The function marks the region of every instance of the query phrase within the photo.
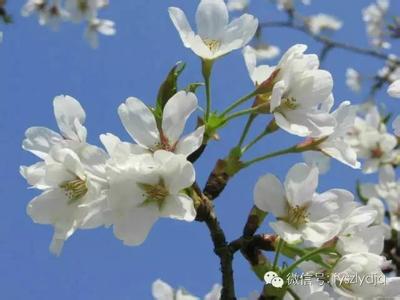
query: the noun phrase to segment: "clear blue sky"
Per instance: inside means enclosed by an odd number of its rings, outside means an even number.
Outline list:
[[[47,250],[53,232],[50,226],[35,225],[25,213],[26,204],[39,192],[27,189],[27,185],[18,172],[19,165],[32,163],[37,159],[21,150],[21,143],[25,129],[31,126],[40,125],[56,129],[52,108],[52,97],[61,94],[68,94],[79,99],[86,110],[90,142],[99,144],[98,135],[109,131],[129,140],[116,113],[117,106],[129,96],[137,96],[152,105],[160,83],[171,66],[180,59],[188,63],[183,84],[201,79],[198,58],[182,46],[177,33],[169,20],[167,6],[178,6],[184,9],[192,21],[198,0],[159,0],[111,1],[111,6],[101,16],[115,20],[118,32],[115,37],[101,39],[100,49],[93,51],[82,38],[83,27],[66,24],[56,33],[37,24],[36,18],[23,18],[18,15],[24,0],[10,1],[9,10],[14,14],[15,24],[6,27],[0,24],[0,30],[4,31],[4,40],[0,47],[0,154],[2,158],[0,170],[0,299],[76,299],[95,300],[151,299],[151,283],[159,277],[175,286],[183,286],[195,295],[203,296],[220,277],[217,258],[213,254],[209,236],[204,224],[162,220],[158,222],[143,246],[134,248],[124,246],[113,236],[111,228],[77,232],[66,244],[61,257],[53,257]],[[293,163],[300,160],[301,156],[290,156],[263,163],[238,175],[215,204],[229,240],[239,236],[252,203],[252,190],[257,177],[270,171],[282,178]],[[215,106],[221,108],[250,90],[251,86],[241,54],[238,50],[216,63],[213,84],[213,95]],[[300,9],[306,13],[324,12],[334,14],[344,21],[344,28],[334,37],[363,46],[367,45],[360,9],[370,2],[366,0],[350,1],[313,0],[313,6]],[[345,87],[345,68],[350,65],[370,75],[379,65],[380,61],[335,50],[328,57],[325,66],[334,75],[336,104],[342,100],[362,101],[364,95],[354,95]],[[205,156],[196,163],[197,175],[200,182],[204,182],[216,159],[225,155],[236,139],[244,119],[221,132],[222,140],[208,148]],[[335,162],[331,171],[321,179],[320,191],[335,187],[354,189],[354,182],[359,173]],[[260,290],[261,286],[244,259],[238,254],[234,263],[238,294],[243,297],[253,290]],[[304,35],[281,29],[272,29],[265,32],[265,37],[283,49],[300,42],[308,44],[310,52],[319,52],[320,47]],[[285,17],[266,1],[254,0],[251,9],[261,20],[279,20]],[[251,155],[265,153],[292,143],[297,140],[286,134],[278,134],[259,146]],[[380,97],[392,111],[399,112],[399,104],[382,93]],[[399,3],[393,1],[393,11],[400,11]],[[264,224],[262,231],[267,232],[268,228]],[[201,92],[198,98],[204,99]]]

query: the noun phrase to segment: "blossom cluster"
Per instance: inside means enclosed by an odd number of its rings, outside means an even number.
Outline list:
[[[229,10],[244,10],[249,1],[201,0],[196,13],[196,30],[193,30],[184,12],[178,7],[169,7],[169,15],[185,47],[190,49],[201,59],[207,99],[204,113],[193,132],[184,134],[187,121],[200,107],[195,88],[191,87],[181,90],[174,86],[158,99],[154,107],[148,106],[138,98],[130,97],[118,107],[118,114],[124,127],[134,141],[126,142],[110,132],[99,136],[105,149],[87,143],[86,114],[79,102],[70,96],[57,96],[54,100],[54,113],[60,133],[44,127],[32,127],[27,130],[23,148],[37,156],[41,160],[30,166],[21,166],[20,172],[30,185],[43,192],[29,203],[27,211],[35,223],[52,225],[55,229],[49,251],[59,256],[66,240],[78,229],[88,229],[104,226],[113,228],[114,235],[126,245],[137,246],[144,242],[155,222],[161,217],[190,222],[196,220],[200,203],[206,196],[198,193],[195,170],[191,156],[200,153],[219,128],[228,124],[230,120],[245,115],[252,117],[269,117],[266,134],[281,130],[303,140],[290,148],[247,161],[241,161],[243,154],[264,136],[263,135],[243,147],[241,142],[224,162],[224,177],[233,176],[242,169],[262,160],[287,153],[305,153],[305,163],[298,163],[290,168],[283,183],[274,174],[266,174],[259,179],[254,188],[254,209],[261,215],[271,214],[272,220],[268,225],[274,233],[273,247],[276,253],[273,266],[268,264],[263,271],[276,272],[284,279],[297,269],[324,275],[325,286],[291,287],[284,281],[281,298],[294,300],[293,291],[304,299],[318,299],[396,297],[400,296],[400,277],[387,277],[383,272],[391,263],[382,255],[385,239],[391,238],[391,230],[400,231],[400,184],[393,169],[400,163],[399,139],[387,129],[388,120],[375,105],[356,106],[345,100],[335,107],[332,75],[321,67],[317,54],[307,54],[307,45],[295,44],[284,53],[276,65],[259,64],[260,60],[279,55],[279,49],[252,47],[248,45],[256,33],[259,23],[255,17],[246,13],[233,20],[229,21]],[[252,92],[233,103],[222,113],[212,112],[209,85],[210,74],[215,61],[240,48],[252,83]],[[337,188],[318,193],[319,174],[328,169],[325,163],[331,158],[367,174],[379,172],[381,182],[362,186],[361,194],[368,199],[363,203],[357,202],[351,192]],[[198,299],[182,289],[175,290],[158,279],[153,286],[154,299]],[[325,29],[337,30],[342,25],[339,21],[320,15],[308,20],[309,32],[316,34]],[[375,285],[340,281],[333,274],[383,276],[386,282]],[[105,2],[96,1],[92,12],[86,12],[74,1],[67,3],[69,18],[80,20],[92,17]],[[35,0],[25,9],[40,12],[41,22],[48,23],[51,11],[40,8]],[[225,287],[215,285],[205,299],[218,299]],[[400,82],[394,80],[387,93],[395,98],[400,96]],[[280,254],[287,256],[293,264],[280,267],[278,259]],[[250,109],[233,112],[248,100],[255,98]],[[358,89],[355,73],[349,72],[350,85]],[[284,10],[289,10],[294,1],[278,1]],[[398,117],[393,124],[395,134],[399,134],[400,121]],[[385,205],[390,213],[390,227],[385,222]],[[277,288],[267,285],[267,290],[275,294]],[[56,6],[61,16],[61,6]]]
[[[98,47],[98,34],[102,34],[108,36],[114,35],[116,31],[114,22],[110,20],[98,18],[98,12],[108,6],[109,4],[108,0],[49,0],[28,0],[26,4],[23,7],[21,12],[23,16],[29,16],[33,14],[37,14],[40,25],[45,25],[49,26],[54,30],[58,30],[60,23],[67,21],[77,23],[86,22],[85,37],[89,44],[94,48]]]

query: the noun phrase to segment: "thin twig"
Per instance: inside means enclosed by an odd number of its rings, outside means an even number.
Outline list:
[[[316,41],[322,43],[327,47],[331,48],[338,48],[346,50],[363,55],[365,55],[385,60],[385,61],[390,60],[394,63],[400,64],[399,60],[389,56],[389,54],[384,53],[374,49],[360,47],[346,43],[333,40],[323,35],[319,34],[315,34],[310,31],[306,26],[302,25],[298,25],[293,22],[281,21],[273,21],[267,22],[260,23],[260,27],[264,28],[271,27],[284,27],[299,31],[304,33],[308,35]]]

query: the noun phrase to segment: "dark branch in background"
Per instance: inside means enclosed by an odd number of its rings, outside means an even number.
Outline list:
[[[365,55],[373,57],[387,61],[387,60],[391,60],[393,63],[400,64],[400,60],[392,58],[387,54],[374,49],[358,47],[350,44],[333,40],[323,35],[319,34],[315,34],[310,31],[307,26],[303,25],[299,25],[289,21],[274,21],[270,22],[266,22],[260,23],[260,27],[264,28],[279,27],[284,27],[292,29],[297,31],[302,32],[308,35],[316,41],[322,43],[326,49],[328,47],[332,49],[337,48],[347,50],[358,54]]]
[[[6,0],[0,0],[0,17],[3,21],[3,22],[7,24],[12,23],[12,18],[7,11],[5,7],[6,3]]]

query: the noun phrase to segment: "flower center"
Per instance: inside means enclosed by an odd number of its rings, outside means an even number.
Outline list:
[[[382,150],[378,145],[377,147],[371,150],[371,157],[374,158],[381,158],[383,155],[384,154]]]
[[[218,40],[213,39],[209,39],[205,38],[203,41],[207,47],[208,47],[211,52],[216,52],[219,48],[221,44],[222,43]]]
[[[297,100],[293,97],[286,97],[281,100],[283,100],[281,106],[284,108],[288,110],[292,110],[296,109],[299,105],[297,104]]]
[[[175,144],[171,144],[168,139],[163,133],[160,129],[160,142],[159,142],[153,146],[152,146],[150,150],[154,152],[158,150],[163,150],[171,152],[174,152],[176,149],[177,141]]]
[[[288,214],[286,220],[287,222],[297,228],[298,227],[307,223],[309,214],[308,213],[307,208],[305,205],[304,207],[296,206],[295,207],[289,206],[288,210]]]
[[[69,181],[63,182],[65,183],[60,184],[60,188],[64,189],[65,193],[69,200],[69,204],[73,203],[79,200],[83,197],[85,196],[88,191],[88,189],[87,182],[79,178]]]
[[[163,179],[160,179],[158,184],[153,185],[144,183],[138,183],[138,185],[142,190],[144,192],[143,196],[146,197],[146,198],[143,204],[151,203],[153,202],[157,203],[158,207],[161,208],[165,199],[169,196],[169,192],[167,188],[165,186]]]

